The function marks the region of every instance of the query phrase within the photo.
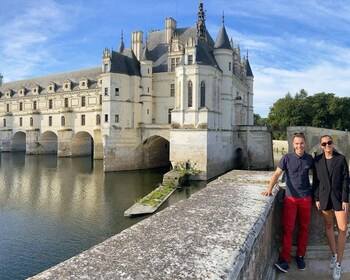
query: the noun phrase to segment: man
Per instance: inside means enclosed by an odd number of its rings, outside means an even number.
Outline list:
[[[286,189],[284,201],[283,216],[283,225],[282,250],[279,256],[278,260],[275,264],[276,268],[285,273],[288,271],[291,258],[290,254],[292,246],[294,225],[296,217],[298,216],[299,226],[296,260],[299,270],[305,270],[306,266],[304,259],[306,251],[308,236],[308,230],[310,222],[312,200],[311,195],[311,189],[309,177],[309,171],[313,166],[313,157],[305,152],[305,137],[303,133],[295,133],[292,138],[294,151],[283,156],[279,162],[277,167],[270,180],[267,190],[262,193],[265,197],[272,195],[272,190],[281,174],[285,171],[286,183]]]

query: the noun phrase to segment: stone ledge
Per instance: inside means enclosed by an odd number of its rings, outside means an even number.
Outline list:
[[[271,178],[272,172],[233,171],[212,182],[204,189],[196,193],[188,199],[171,206],[98,245],[58,265],[31,278],[32,280],[39,279],[239,279],[242,275],[242,268],[246,265],[246,261],[251,255],[252,248],[257,237],[264,229],[266,218],[270,211],[274,197],[265,197],[260,194],[266,188],[265,180]]]

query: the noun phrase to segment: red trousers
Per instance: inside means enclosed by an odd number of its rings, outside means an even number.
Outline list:
[[[291,251],[293,239],[293,233],[295,222],[296,217],[298,217],[299,226],[298,235],[298,240],[296,256],[305,256],[307,246],[308,236],[308,230],[310,222],[312,200],[311,197],[302,198],[284,197],[283,220],[283,224],[282,251],[279,256],[289,263],[290,263],[291,259]]]

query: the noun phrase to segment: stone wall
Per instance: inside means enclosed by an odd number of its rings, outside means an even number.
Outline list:
[[[261,192],[265,189],[272,172],[246,171],[232,171],[209,183],[207,187],[191,196],[188,200],[181,201],[171,206],[98,245],[30,279],[163,279],[238,279],[242,280],[269,279],[273,280],[275,276],[272,264],[276,257],[276,248],[275,233],[278,228],[279,217],[277,188],[274,196],[268,197],[261,196]]]

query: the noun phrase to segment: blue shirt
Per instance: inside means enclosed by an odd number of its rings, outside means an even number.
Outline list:
[[[286,183],[286,196],[291,197],[298,198],[311,197],[311,189],[309,177],[309,171],[313,166],[314,162],[313,157],[309,154],[305,153],[300,158],[294,151],[283,156],[279,162],[278,167],[282,169],[285,173]]]

